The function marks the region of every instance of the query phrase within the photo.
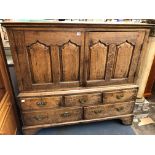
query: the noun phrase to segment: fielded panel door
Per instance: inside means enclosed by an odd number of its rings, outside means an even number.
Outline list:
[[[67,31],[63,32],[59,31],[55,32],[56,31],[41,31],[37,30],[33,31],[26,30],[24,31],[13,31],[13,36],[15,40],[15,46],[16,48],[14,54],[15,60],[18,65],[16,69],[19,74],[19,82],[20,90],[41,90],[55,88],[60,88],[80,86],[82,85],[83,73],[83,65],[84,43],[84,33],[80,32],[73,32]]]
[[[141,48],[143,43],[143,40],[145,35],[145,31],[139,31],[135,32],[129,31],[131,32],[88,32],[86,36],[86,50],[85,57],[86,61],[85,66],[85,75],[84,75],[87,87],[88,86],[103,85],[110,84],[131,83],[133,82],[138,62]]]

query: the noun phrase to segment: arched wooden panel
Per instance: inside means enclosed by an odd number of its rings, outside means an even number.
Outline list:
[[[91,80],[97,80],[104,79],[105,73],[106,58],[107,56],[107,46],[100,42],[97,43],[90,47],[90,63],[89,78]]]
[[[118,46],[117,55],[116,61],[114,74],[114,78],[126,78],[128,75],[128,73],[130,65],[132,55],[134,46],[130,43],[126,41],[126,42],[123,43]]]
[[[61,66],[62,74],[62,81],[75,81],[79,80],[80,72],[79,73],[80,67],[80,50],[79,46],[75,44],[70,41],[66,43],[62,46],[61,50],[62,54],[61,52],[62,60]]]
[[[28,55],[29,63],[31,71],[31,75],[33,80],[31,81],[34,83],[48,83],[52,82],[51,69],[51,63],[50,48],[47,46],[43,44],[38,41],[35,43],[31,44],[28,48]]]

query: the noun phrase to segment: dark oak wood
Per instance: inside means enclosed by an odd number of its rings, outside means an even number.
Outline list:
[[[22,131],[26,134],[32,134],[45,127],[64,125],[118,118],[124,123],[129,125],[132,121],[134,103],[137,95],[138,86],[134,84],[137,79],[138,74],[142,64],[142,59],[146,50],[146,45],[151,27],[155,25],[145,24],[93,24],[83,23],[79,24],[75,23],[2,23],[7,29],[10,42],[17,78],[19,89],[19,105],[21,109],[22,118],[24,126]]]

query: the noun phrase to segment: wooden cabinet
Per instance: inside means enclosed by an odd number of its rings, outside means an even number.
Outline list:
[[[3,23],[7,30],[11,47],[19,88],[19,105],[21,109],[21,115],[23,122],[23,132],[26,134],[31,134],[42,128],[54,126],[80,123],[119,118],[125,124],[132,124],[134,103],[136,98],[138,87],[135,82],[140,66],[146,47],[144,43],[147,39],[151,27],[146,24],[140,24],[136,25],[130,24],[108,24],[85,24],[53,23]]]
[[[8,135],[12,134],[16,134],[17,130],[17,117],[15,109],[14,100],[10,83],[10,81],[7,70],[6,63],[4,55],[4,51],[2,43],[1,36],[0,37],[0,135],[3,134],[1,135],[5,134]]]

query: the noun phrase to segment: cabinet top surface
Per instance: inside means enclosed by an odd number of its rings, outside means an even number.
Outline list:
[[[134,24],[136,23],[103,23],[95,22],[97,23],[91,22],[5,22],[0,24],[2,24],[2,26],[9,27],[13,27],[11,28],[16,27],[82,27],[80,28],[88,27],[95,27],[112,28],[150,28],[155,26],[155,24],[139,23]]]

